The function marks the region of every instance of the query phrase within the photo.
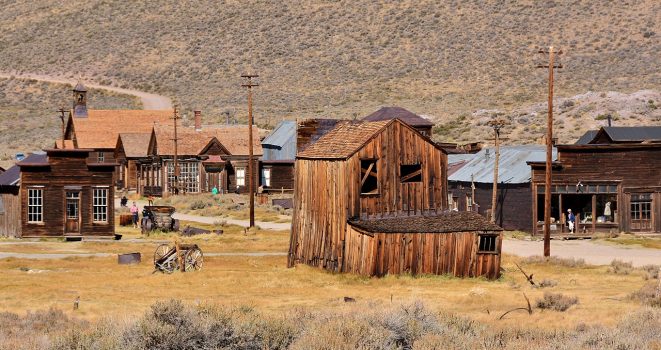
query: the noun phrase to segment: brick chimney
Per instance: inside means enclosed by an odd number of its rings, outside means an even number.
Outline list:
[[[195,130],[197,131],[201,131],[202,127],[202,120],[201,111],[199,110],[195,110],[194,113],[194,122]]]

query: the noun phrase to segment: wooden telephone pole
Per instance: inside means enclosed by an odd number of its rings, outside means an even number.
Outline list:
[[[177,128],[178,120],[180,119],[179,114],[178,106],[176,104],[174,107],[173,119],[174,123],[174,138],[172,139],[174,143],[174,170],[173,168],[174,175],[174,179],[173,186],[174,184],[173,192],[178,195],[179,191],[179,181],[180,171],[178,161],[178,140]]]
[[[553,100],[554,68],[562,68],[563,65],[554,63],[555,55],[563,54],[561,50],[555,52],[553,46],[549,46],[548,50],[540,49],[537,53],[549,54],[549,64],[539,64],[536,68],[548,68],[549,75],[548,86],[548,116],[547,121],[546,152],[545,182],[544,221],[544,257],[550,257],[550,227],[551,205],[551,185],[552,163],[553,137]]]
[[[506,121],[502,119],[496,117],[487,123],[487,124],[493,128],[495,135],[495,158],[493,180],[492,194],[491,213],[490,222],[495,223],[496,222],[497,202],[497,194],[498,174],[499,170],[500,142],[500,130],[506,125]]]
[[[253,126],[252,103],[252,88],[260,85],[256,83],[253,83],[252,78],[260,77],[255,74],[244,74],[240,76],[247,79],[246,83],[242,84],[242,87],[246,87],[248,90],[248,125],[249,129],[248,138],[249,147],[248,170],[248,175],[247,175],[250,203],[250,214],[249,227],[251,228],[255,226],[254,213],[254,198],[253,161]]]

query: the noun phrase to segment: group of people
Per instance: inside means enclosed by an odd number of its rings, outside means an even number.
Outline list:
[[[139,210],[136,202],[134,201],[129,209],[132,216],[132,221],[134,228],[138,228],[139,216]],[[123,207],[127,207],[128,201],[127,197],[126,196],[122,196],[120,200],[120,206]],[[152,201],[150,197],[150,205]]]

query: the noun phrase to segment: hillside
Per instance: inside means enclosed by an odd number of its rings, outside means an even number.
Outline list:
[[[566,51],[561,60],[566,67],[557,74],[556,95],[566,98],[591,91],[615,91],[628,94],[644,89],[661,90],[661,2],[656,0],[608,1],[573,1],[570,6],[558,1],[437,1],[429,0],[396,2],[344,1],[298,1],[294,2],[228,1],[167,2],[94,0],[73,3],[41,0],[5,4],[0,15],[0,58],[3,71],[59,75],[73,77],[82,74],[87,80],[169,95],[187,111],[197,108],[204,110],[206,118],[222,120],[225,110],[241,119],[245,116],[246,92],[241,86],[240,73],[259,72],[261,85],[255,89],[255,112],[258,124],[271,124],[283,118],[364,116],[382,105],[399,105],[443,123],[455,122],[459,116],[471,117],[475,111],[497,109],[508,112],[546,100],[546,70],[536,69],[537,47],[553,44]],[[475,139],[477,135],[466,132],[452,139]],[[533,139],[544,133],[539,125],[528,139]],[[578,129],[588,124],[578,122]]]
[[[6,167],[12,164],[11,158],[18,152],[24,153],[52,146],[55,140],[61,133],[61,123],[57,109],[61,107],[71,108],[71,86],[60,84],[50,84],[29,80],[7,79],[0,79],[0,166]],[[134,108],[141,108],[140,101],[132,96],[122,95],[101,90],[90,90],[89,104],[97,109]]]

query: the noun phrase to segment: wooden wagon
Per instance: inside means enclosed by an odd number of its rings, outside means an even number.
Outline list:
[[[154,261],[155,271],[159,271],[167,273],[171,273],[177,270],[184,272],[194,271],[202,269],[203,265],[203,254],[200,248],[195,244],[179,244],[175,243],[174,245],[162,244],[157,247],[154,256]]]

